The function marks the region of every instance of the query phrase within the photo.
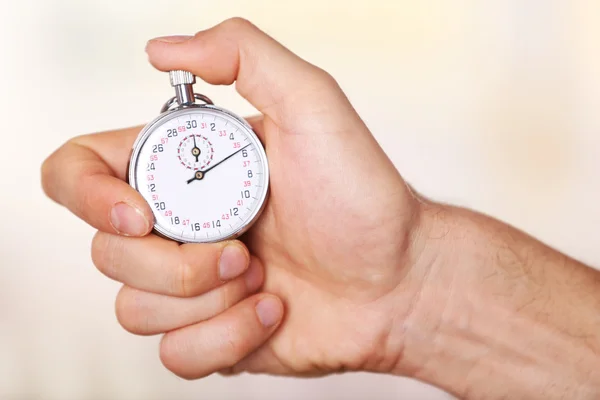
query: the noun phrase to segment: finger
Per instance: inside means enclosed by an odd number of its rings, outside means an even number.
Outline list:
[[[241,302],[219,315],[209,320],[170,332],[164,336],[160,346],[160,355],[162,363],[172,372],[185,379],[196,379],[204,377],[234,365],[263,344],[273,333],[280,323],[284,312],[281,300],[277,297],[266,294],[257,294]]]
[[[116,306],[116,312],[119,323],[129,332],[139,335],[155,335],[200,322],[213,317],[228,309],[259,289],[263,282],[264,274],[262,265],[258,259],[253,257],[247,270],[242,276],[200,296],[188,298],[171,297],[142,291],[126,286],[122,288],[117,297]]]
[[[235,82],[238,92],[260,111],[274,121],[279,126],[296,130],[301,127],[303,131],[307,129],[322,130],[329,123],[335,122],[334,126],[328,129],[337,129],[341,123],[353,124],[360,121],[349,102],[333,78],[323,70],[307,62],[290,51],[248,21],[238,18],[233,18],[207,30],[199,32],[194,37],[163,37],[149,41],[146,48],[150,63],[159,70],[164,71],[180,69],[189,71],[209,83],[229,85]],[[319,121],[307,117],[307,114],[319,114]]]
[[[42,165],[42,185],[45,192],[49,197],[69,210],[95,228],[102,231],[131,236],[144,236],[151,231],[153,223],[153,215],[149,206],[140,194],[124,181],[129,152],[139,130],[138,127],[124,130],[83,136],[71,140],[62,146],[47,158]]]
[[[205,244],[181,244],[152,235],[141,238],[131,238],[98,232],[92,241],[92,259],[97,268],[108,277],[137,289],[170,296],[185,297],[197,296],[241,275],[247,270],[250,260],[249,251],[243,243],[236,240]]]
[[[259,134],[261,137],[264,130],[264,116],[262,115],[254,115],[256,116],[246,117],[245,119],[247,123],[251,126],[253,130]]]
[[[264,125],[264,116],[262,115],[257,115],[253,116],[244,118],[246,122],[250,125],[252,129],[257,135],[261,141],[265,142],[266,140],[264,132],[265,132]]]

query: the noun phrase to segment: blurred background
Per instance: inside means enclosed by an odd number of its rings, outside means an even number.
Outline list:
[[[210,378],[194,382],[182,381],[163,368],[158,357],[158,337],[142,338],[126,333],[114,317],[114,298],[120,286],[101,275],[90,262],[90,241],[95,231],[46,198],[41,191],[39,169],[43,159],[68,139],[79,134],[142,124],[154,118],[165,100],[172,95],[167,76],[152,69],[143,50],[149,38],[170,34],[192,34],[236,15],[249,19],[295,52],[334,75],[405,178],[426,196],[488,213],[530,233],[550,245],[593,266],[600,266],[598,231],[600,217],[600,3],[596,0],[369,0],[239,1],[147,0],[0,0],[0,211],[0,399],[121,400],[194,399],[449,399],[448,394],[408,379],[358,374],[311,380],[266,377]],[[231,87],[213,87],[200,82],[195,89],[210,96],[216,103],[243,115],[255,112]]]

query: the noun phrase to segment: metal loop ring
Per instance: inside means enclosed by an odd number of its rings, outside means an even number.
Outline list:
[[[176,102],[177,98],[178,97],[174,96],[165,103],[161,110],[161,114],[162,113],[169,111],[174,108],[177,108],[173,106],[175,106],[179,107],[178,103]],[[211,99],[204,95],[195,93],[194,96],[196,100],[199,100],[209,105],[214,105],[214,104]]]

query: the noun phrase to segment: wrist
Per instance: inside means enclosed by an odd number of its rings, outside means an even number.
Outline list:
[[[516,398],[560,398],[566,395],[570,398],[598,398],[598,375],[593,376],[588,373],[598,369],[598,360],[594,353],[600,344],[597,335],[590,339],[593,343],[586,343],[563,328],[569,323],[564,315],[550,316],[547,311],[553,309],[550,285],[540,281],[547,277],[549,264],[561,264],[569,261],[515,230],[490,218],[463,209],[432,204],[423,204],[413,242],[418,261],[413,267],[421,274],[421,288],[405,318],[397,320],[391,334],[403,337],[402,354],[393,372],[432,384],[462,398],[494,398],[509,395]]]

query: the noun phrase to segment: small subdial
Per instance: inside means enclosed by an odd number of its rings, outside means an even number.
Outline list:
[[[212,145],[207,138],[197,134],[195,134],[184,138],[179,145],[178,150],[178,157],[182,165],[191,170],[201,170],[209,166],[213,160],[214,152]]]

